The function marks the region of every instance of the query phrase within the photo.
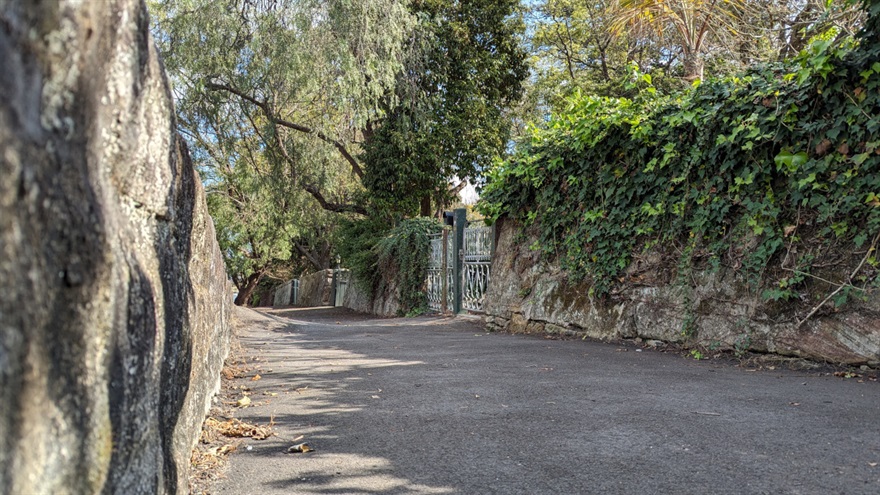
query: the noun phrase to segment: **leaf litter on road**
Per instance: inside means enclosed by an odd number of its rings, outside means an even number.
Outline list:
[[[274,421],[270,421],[269,425],[257,425],[245,422],[235,418],[230,418],[224,421],[212,417],[207,419],[205,423],[206,427],[215,429],[221,435],[232,438],[251,438],[255,440],[263,440],[274,435],[273,429]]]

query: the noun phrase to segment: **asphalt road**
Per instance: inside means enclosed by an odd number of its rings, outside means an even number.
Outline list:
[[[239,311],[241,341],[256,367],[238,382],[250,388],[253,406],[237,410],[236,417],[261,424],[274,419],[277,436],[261,441],[247,440],[232,456],[227,478],[215,485],[215,493],[228,494],[654,494],[880,494],[880,383],[866,379],[837,377],[811,371],[756,370],[722,361],[701,361],[639,347],[575,340],[547,340],[540,337],[486,333],[478,322],[446,318],[376,319],[338,309]],[[286,449],[300,436],[317,451],[305,454],[287,454]],[[256,382],[249,379],[256,372],[263,377]]]

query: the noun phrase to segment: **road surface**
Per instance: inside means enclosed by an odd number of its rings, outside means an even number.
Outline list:
[[[880,494],[880,384],[865,377],[844,378],[813,371],[751,369],[720,360],[701,361],[631,345],[487,333],[478,322],[447,318],[377,319],[337,308],[252,311],[239,309],[241,343],[255,368],[237,382],[251,389],[252,406],[235,411],[238,418],[263,425],[273,419],[277,436],[258,441],[248,439],[230,458],[230,469],[213,491],[224,494],[705,494]],[[287,448],[306,441],[316,452],[289,455]]]

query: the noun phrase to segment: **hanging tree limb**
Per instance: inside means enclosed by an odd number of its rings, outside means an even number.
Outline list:
[[[292,241],[294,246],[300,254],[306,258],[313,266],[317,270],[321,270],[326,268],[314,255],[311,251],[306,248],[305,246],[294,239]]]
[[[334,212],[341,213],[355,213],[367,216],[368,214],[366,208],[359,205],[351,204],[345,204],[328,202],[317,187],[312,184],[303,184],[302,186],[304,190],[314,197],[319,203],[323,209]]]
[[[362,206],[354,204],[344,204],[328,202],[320,191],[318,187],[312,184],[303,183],[302,188],[312,196],[321,206],[324,210],[340,213],[348,212],[352,213],[356,213],[367,216],[367,210]],[[289,164],[293,164],[294,160],[289,154],[281,139],[280,133],[276,130],[275,135],[277,148],[283,157]]]
[[[233,94],[246,101],[260,108],[268,117],[281,126],[304,133],[313,135],[325,142],[334,146],[351,166],[354,173],[358,178],[363,179],[364,173],[359,163],[349,151],[343,143],[327,135],[323,132],[304,125],[299,124],[283,119],[277,118],[268,103],[259,100],[233,87],[223,84],[211,83],[207,83],[206,88],[217,91],[224,91]]]

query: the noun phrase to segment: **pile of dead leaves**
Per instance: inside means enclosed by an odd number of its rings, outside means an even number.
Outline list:
[[[230,405],[242,407],[234,402],[230,404],[223,401],[223,398],[229,398],[238,387],[233,384],[233,380],[247,376],[254,370],[245,359],[240,345],[234,339],[230,356],[222,369],[223,387],[217,405],[211,410],[202,426],[199,441],[191,455],[190,492],[194,494],[206,494],[224,472],[228,465],[228,458],[231,453],[235,452],[246,438],[254,440],[264,440],[274,435],[272,420],[268,425],[251,424],[232,417],[234,410]],[[251,381],[257,381],[258,374]]]
[[[230,417],[225,417],[221,411],[214,409],[203,425],[199,441],[191,456],[191,469],[190,484],[191,492],[195,494],[207,493],[207,487],[211,486],[226,468],[229,454],[236,451],[244,438],[249,438],[255,440],[264,440],[274,435],[272,420],[268,425],[258,425],[249,423]]]
[[[264,426],[247,423],[234,418],[229,418],[224,421],[211,417],[206,420],[203,430],[203,436],[206,430],[218,433],[223,436],[231,438],[251,438],[255,440],[262,440],[268,438],[274,434],[272,430],[273,423]]]

